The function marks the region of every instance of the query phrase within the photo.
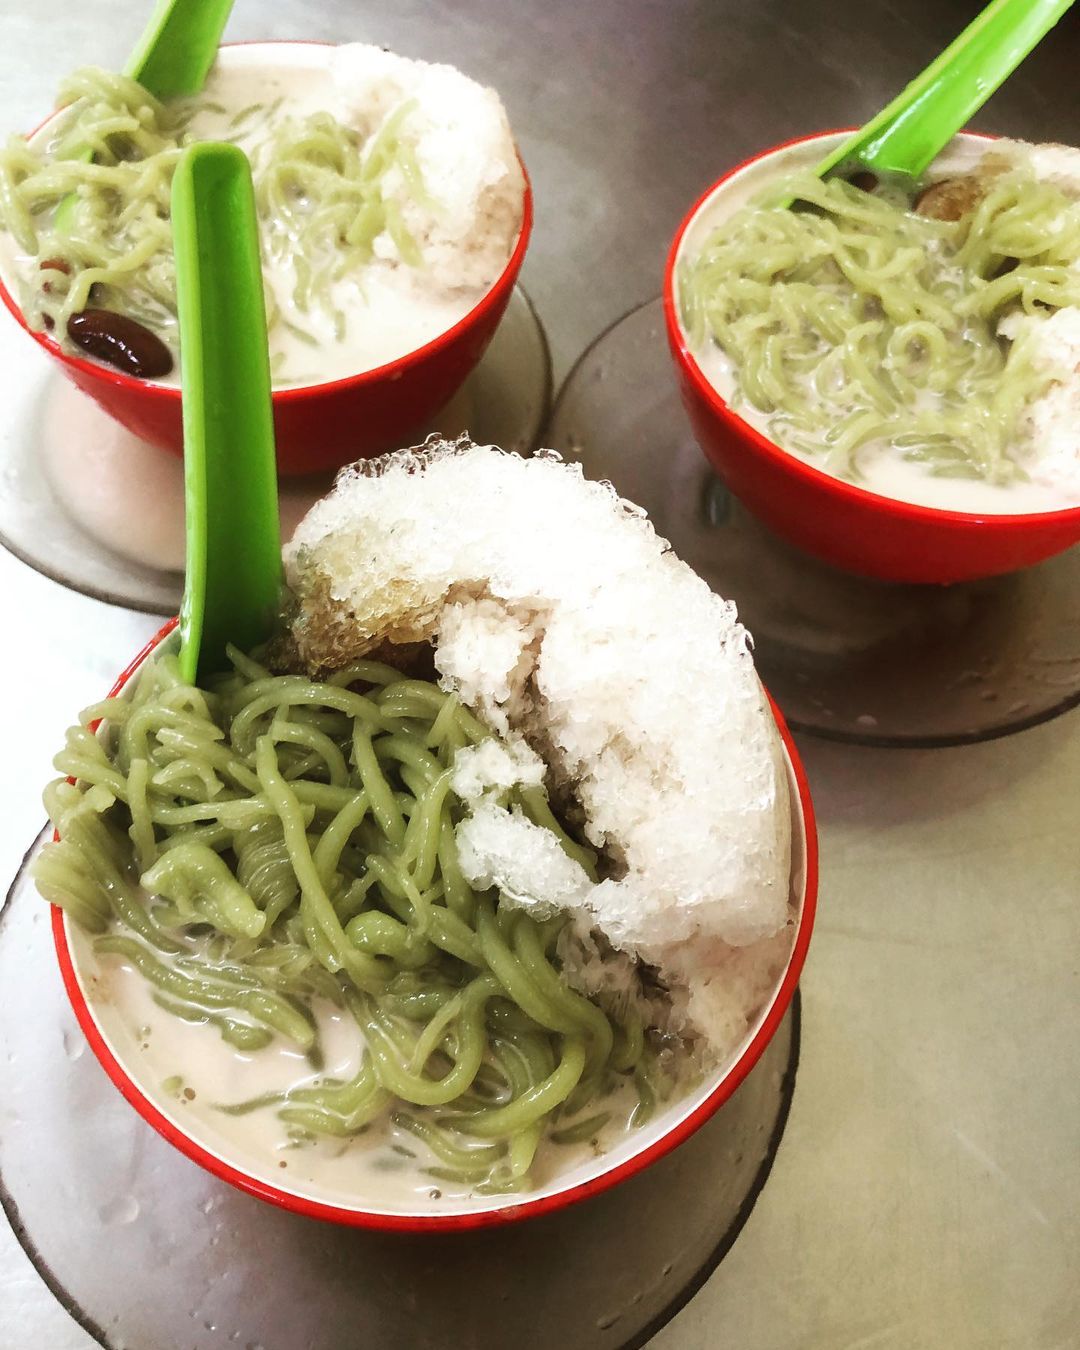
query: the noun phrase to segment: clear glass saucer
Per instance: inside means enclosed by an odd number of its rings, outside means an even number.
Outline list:
[[[489,1350],[537,1344],[536,1327],[544,1326],[544,1343],[565,1350],[611,1350],[642,1346],[692,1297],[734,1243],[767,1178],[788,1118],[799,1053],[798,998],[759,1061],[733,1097],[693,1137],[660,1162],[610,1192],[550,1216],[503,1228],[438,1236],[368,1233],[296,1217],[234,1190],[184,1158],[154,1132],[121,1097],[90,1052],[66,1000],[52,944],[48,909],[26,874],[33,846],[0,911],[0,1112],[0,1201],[25,1251],[60,1304],[101,1345],[113,1350],[174,1346],[192,1350],[384,1350],[437,1345]]]
[[[154,614],[177,613],[182,586],[184,540],[182,461],[132,436],[62,376],[15,324],[0,321],[0,366],[6,373],[5,419],[0,432],[0,543],[34,569],[65,586],[107,602]],[[467,430],[477,442],[497,444],[524,454],[533,452],[551,406],[551,364],[544,330],[524,290],[516,287],[502,321],[483,358],[458,394],[427,429],[452,436]],[[282,536],[287,539],[309,506],[329,489],[334,474],[281,480]]]
[[[635,309],[601,335],[576,363],[558,396],[544,442],[580,464],[587,477],[611,481],[622,495],[646,509],[658,531],[719,593],[734,600],[754,640],[756,662],[764,682],[794,728],[866,745],[930,747],[986,740],[1046,721],[1080,703],[1080,547],[1013,576],[947,587],[896,585],[850,576],[818,562],[768,532],[727,492],[698,447],[681,404],[664,330],[660,299]]]

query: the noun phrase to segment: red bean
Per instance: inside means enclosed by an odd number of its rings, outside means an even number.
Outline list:
[[[70,316],[67,326],[68,336],[77,346],[98,359],[138,378],[155,379],[169,374],[173,367],[173,358],[166,344],[147,328],[128,316],[109,310],[89,308]]]

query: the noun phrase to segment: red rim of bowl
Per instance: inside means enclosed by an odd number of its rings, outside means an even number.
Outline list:
[[[705,190],[682,219],[669,250],[663,279],[663,307],[670,344],[695,388],[721,422],[753,444],[756,450],[807,484],[827,489],[852,504],[889,512],[913,523],[967,527],[986,525],[1016,532],[1031,528],[1035,523],[1052,525],[1080,519],[1080,506],[1025,513],[987,513],[965,512],[911,503],[846,482],[792,455],[733,410],[705,376],[692,352],[680,321],[675,297],[677,260],[683,240],[701,212],[719,190],[738,174],[782,151],[822,139],[851,133],[852,127],[812,133],[777,144],[737,164]],[[999,138],[985,133],[963,132],[968,137],[989,142]]]
[[[502,292],[507,275],[515,276],[520,269],[530,240],[533,222],[532,183],[519,153],[518,160],[524,179],[521,227],[513,250],[504,268],[473,307],[458,321],[421,346],[385,364],[334,380],[271,390],[274,403],[288,403],[324,391],[338,391],[384,380],[395,381],[411,367],[450,344],[489,310]],[[0,276],[0,299],[25,332],[56,359],[73,368],[102,379],[116,387],[136,391],[148,397],[167,401],[181,399],[180,387],[135,378],[113,368],[67,353],[53,337],[30,326],[15,299]],[[252,47],[332,47],[343,45],[313,40],[252,40],[221,45],[226,48]],[[58,113],[52,113],[28,135],[35,135]]]
[[[142,1118],[185,1156],[232,1186],[295,1214],[348,1226],[387,1231],[448,1232],[494,1226],[551,1213],[607,1190],[659,1160],[694,1133],[736,1091],[760,1057],[788,1009],[804,964],[815,916],[818,879],[818,851],[816,825],[808,784],[798,752],[780,711],[769,696],[769,702],[797,788],[805,850],[802,907],[791,955],[784,976],[758,1029],[724,1077],[698,1106],[653,1144],[605,1173],[553,1194],[496,1209],[449,1215],[390,1215],[340,1208],[283,1191],[229,1165],[180,1130],[148,1099],[109,1048],[90,1010],[75,970],[63,911],[53,905],[51,915],[52,931],[64,986],[82,1031],[109,1078]],[[175,629],[179,620],[173,618],[161,628],[116,680],[109,696],[118,694],[145,660]]]

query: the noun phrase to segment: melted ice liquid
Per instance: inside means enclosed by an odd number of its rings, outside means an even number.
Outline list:
[[[871,442],[857,451],[854,460],[859,477],[840,480],[885,497],[944,510],[980,514],[1018,514],[1054,511],[1080,503],[1063,496],[1063,491],[1040,482],[1019,480],[1004,486],[974,479],[934,476],[924,464],[905,458],[902,450],[886,442]],[[771,437],[769,417],[740,396],[732,362],[714,343],[708,350],[693,353],[703,374],[735,413],[788,454],[824,472],[824,453],[816,456],[782,444]]]
[[[389,1212],[439,1208],[440,1203],[462,1209],[489,1207],[490,1197],[474,1196],[469,1187],[427,1174],[426,1168],[441,1165],[414,1134],[393,1128],[386,1113],[352,1139],[298,1137],[270,1105],[239,1116],[223,1112],[218,1107],[310,1085],[323,1078],[352,1079],[359,1068],[364,1049],[362,1034],[349,1014],[320,999],[313,1003],[324,1064],[317,1072],[303,1054],[279,1038],[258,1052],[242,1052],[225,1042],[214,1026],[187,1022],[165,1011],[154,1001],[153,986],[119,956],[105,955],[80,959],[87,988],[98,1008],[108,1008],[117,1044],[148,1094],[168,1105],[183,1127],[188,1119],[197,1137],[222,1157],[263,1175],[268,1181],[328,1203],[347,1204]],[[606,1152],[617,1139],[626,1137],[638,1094],[628,1083],[583,1111],[582,1116],[611,1110],[611,1118],[595,1139],[572,1145],[541,1142],[524,1195],[553,1181],[559,1174]]]

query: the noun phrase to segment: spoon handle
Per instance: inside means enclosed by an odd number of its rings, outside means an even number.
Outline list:
[[[216,56],[220,38],[235,0],[159,0],[124,69],[124,74],[142,84],[155,98],[162,99],[191,95],[200,91]],[[55,225],[62,234],[70,232],[77,198],[73,191],[57,207]],[[70,154],[69,159],[85,163],[93,162],[94,150],[80,145]]]
[[[124,68],[124,74],[137,81],[158,99],[167,99],[194,94],[201,89],[216,56],[221,36],[235,0],[158,0],[158,4]]]
[[[246,648],[269,636],[280,605],[281,556],[268,346],[255,205],[250,168],[244,153],[234,145],[205,142],[184,149],[171,188],[182,371],[187,562],[180,625],[182,674],[188,680],[223,669],[227,642]]]
[[[957,38],[881,112],[816,166],[819,177],[846,163],[866,169],[918,177],[956,133],[1006,79],[1070,7],[1074,0],[992,0]]]

